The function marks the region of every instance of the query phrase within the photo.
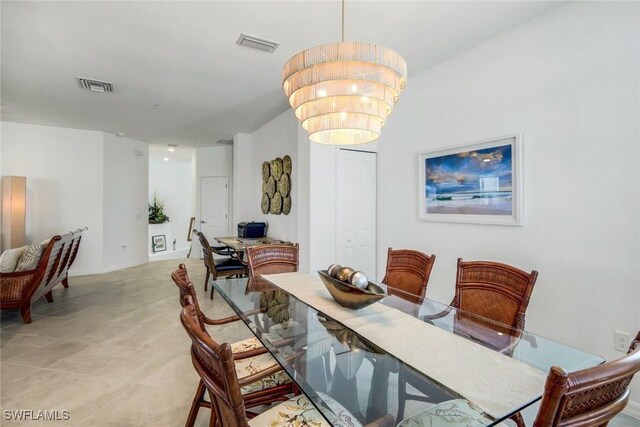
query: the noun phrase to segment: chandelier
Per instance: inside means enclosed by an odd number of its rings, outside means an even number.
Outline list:
[[[344,41],[344,0],[342,0],[342,42],[317,46],[303,51],[295,55],[285,64],[282,74],[283,89],[295,114],[313,142],[334,145],[351,145],[368,143],[379,138],[386,121],[406,84],[407,69],[405,60],[396,52],[386,47],[370,43]]]

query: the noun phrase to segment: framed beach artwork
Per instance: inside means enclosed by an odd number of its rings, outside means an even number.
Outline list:
[[[419,154],[419,205],[420,209],[419,216],[420,220],[506,225],[523,225],[522,165],[522,143],[520,134],[516,134],[482,141],[472,144]]]

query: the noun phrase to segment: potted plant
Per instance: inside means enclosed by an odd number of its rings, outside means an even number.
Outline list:
[[[153,200],[152,203],[148,205],[149,209],[149,224],[161,224],[169,221],[169,217],[163,212],[164,206],[164,202],[158,198],[157,192],[154,192]]]

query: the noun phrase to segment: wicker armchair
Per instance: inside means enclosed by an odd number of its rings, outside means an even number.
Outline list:
[[[202,248],[203,254],[203,261],[206,268],[206,274],[204,284],[204,290],[207,291],[209,279],[217,280],[219,276],[228,278],[232,276],[242,276],[247,274],[247,268],[240,260],[235,257],[231,257],[219,259],[214,259],[213,253],[219,250],[212,248],[203,233],[194,229],[193,233],[197,236]],[[213,299],[214,289],[212,286],[210,293],[210,298]]]
[[[203,394],[208,392],[213,408],[209,425],[214,426],[219,425],[227,427],[243,427],[260,426],[283,427],[292,426],[291,422],[295,420],[296,425],[312,425],[320,427],[330,426],[304,395],[291,398],[285,403],[273,407],[249,420],[247,415],[246,404],[241,392],[242,385],[255,380],[253,375],[246,378],[238,379],[235,367],[235,358],[230,345],[226,343],[219,344],[212,339],[199,325],[197,314],[190,297],[187,297],[185,308],[181,311],[181,321],[192,342],[191,352],[193,365],[201,379],[199,387]],[[391,427],[393,423],[393,417],[386,416],[366,427]],[[336,414],[345,415],[346,410],[334,401],[331,410]],[[192,426],[195,419],[191,412],[186,426]],[[296,358],[295,354],[289,358]],[[329,398],[324,402],[331,402]]]
[[[57,235],[51,238],[41,257],[37,267],[33,270],[5,273],[0,273],[0,308],[19,308],[23,319],[24,323],[31,323],[31,305],[38,299],[44,295],[48,302],[53,302],[52,288],[60,282],[66,289],[68,285],[68,270],[75,260],[84,228],[61,235]]]
[[[606,426],[609,421],[624,409],[629,399],[629,385],[633,377],[640,369],[640,347],[635,340],[627,356],[606,363],[598,366],[567,374],[562,368],[555,366],[551,368],[546,382],[545,389],[537,416],[534,422],[534,427],[552,427]],[[636,339],[640,341],[640,331]]]
[[[269,274],[289,272],[293,272],[298,271],[299,263],[299,246],[297,243],[294,245],[277,245],[273,244],[250,247],[247,250],[249,277],[255,277],[262,274]]]
[[[434,254],[430,256],[418,251],[412,250],[394,250],[389,247],[388,252],[386,272],[382,282],[388,286],[388,294],[395,295],[421,305],[424,299],[429,279],[436,257]],[[402,292],[395,292],[396,289]]]

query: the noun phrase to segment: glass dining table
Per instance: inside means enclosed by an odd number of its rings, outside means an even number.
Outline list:
[[[423,398],[408,403],[401,417],[406,419],[435,405],[462,398],[457,391],[406,364],[388,351],[331,317],[263,278],[259,277],[212,281],[212,285],[251,330],[330,424],[340,415],[336,413],[336,401],[363,425],[382,419],[395,419],[398,409],[399,396],[404,397],[408,387],[415,396],[417,390]],[[515,329],[429,299],[418,305],[401,298],[402,291],[394,289],[392,295],[388,295],[378,302],[478,345],[503,354],[538,369],[546,374],[551,366],[558,365],[570,372],[604,363],[604,358],[571,347],[523,330]],[[513,406],[507,411],[496,416],[486,418],[484,425],[495,425],[539,400],[543,392],[542,386],[537,396]],[[400,424],[402,420],[395,420],[394,426]]]

